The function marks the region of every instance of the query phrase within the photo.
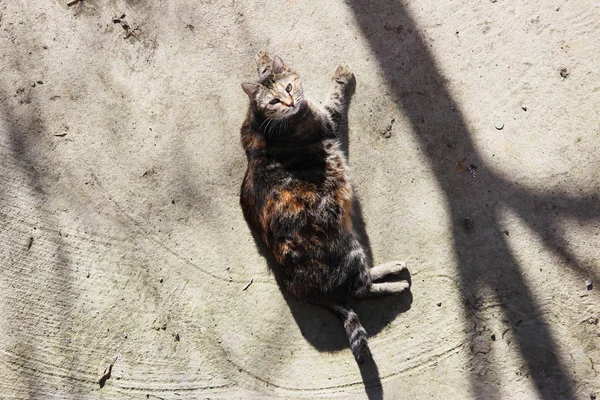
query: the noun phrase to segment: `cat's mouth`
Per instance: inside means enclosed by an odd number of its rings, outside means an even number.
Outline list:
[[[288,104],[286,104],[287,107],[284,113],[288,115],[291,115],[297,112],[300,107],[300,102],[298,101],[294,102],[292,99],[292,102]]]

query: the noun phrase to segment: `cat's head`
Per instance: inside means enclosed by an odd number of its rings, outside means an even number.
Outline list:
[[[273,58],[273,64],[270,70],[266,69],[267,74],[262,77],[260,83],[243,83],[242,88],[249,97],[255,108],[261,111],[267,118],[276,119],[284,119],[297,113],[304,101],[302,83],[298,74],[288,67],[278,55]]]

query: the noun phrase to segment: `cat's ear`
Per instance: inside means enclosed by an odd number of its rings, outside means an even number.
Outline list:
[[[278,74],[279,74],[283,72],[288,68],[280,57],[276,55],[273,59],[273,73]]]
[[[242,88],[245,93],[250,97],[250,99],[254,100],[258,94],[260,90],[260,84],[254,83],[242,83]]]

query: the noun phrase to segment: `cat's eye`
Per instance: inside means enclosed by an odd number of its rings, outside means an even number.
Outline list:
[[[287,93],[290,93],[292,89],[292,86],[290,82],[286,87],[286,89],[285,89]]]
[[[268,103],[273,105],[279,103],[280,101],[279,99],[275,98],[273,99]]]

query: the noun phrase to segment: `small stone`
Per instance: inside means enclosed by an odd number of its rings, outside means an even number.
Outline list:
[[[521,107],[523,111],[527,111],[527,107],[524,105],[521,106]]]
[[[495,124],[495,128],[498,130],[502,130],[504,128],[504,124],[501,120],[497,120]]]
[[[596,400],[596,398],[597,398],[595,393],[591,393],[590,395],[590,399],[592,400]]]
[[[381,134],[384,138],[390,138],[392,135],[392,129],[395,122],[395,118],[393,118],[390,123],[389,123],[385,129]]]
[[[555,9],[556,12],[557,10],[557,13],[560,9],[560,8],[558,5]]]
[[[439,307],[441,307],[442,303],[443,302],[438,302],[435,304]]]
[[[496,335],[494,334],[491,335],[491,340],[494,341],[496,341]]]
[[[569,77],[570,73],[565,67],[559,69],[559,73],[561,77],[563,80]]]
[[[44,82],[40,80],[39,80],[35,83],[39,84],[43,84]]]
[[[474,178],[476,175],[477,166],[474,164],[469,164],[467,167],[467,170]]]
[[[591,279],[587,279],[586,282],[586,286],[587,290],[592,290],[593,288],[593,283]]]
[[[510,234],[509,230],[504,230],[504,234],[507,236],[509,236],[509,232]]]
[[[180,341],[180,337],[179,333],[176,332],[173,336],[174,336],[175,340],[178,342]]]

